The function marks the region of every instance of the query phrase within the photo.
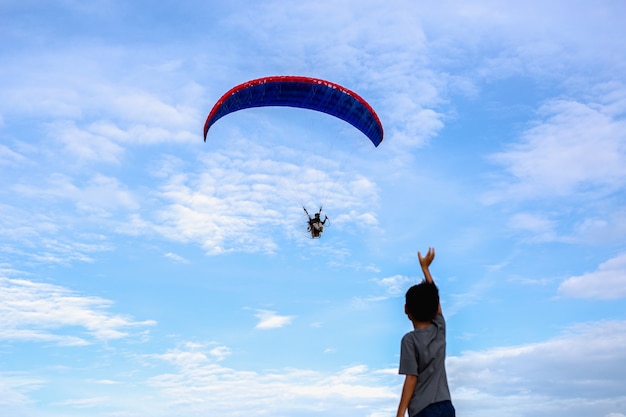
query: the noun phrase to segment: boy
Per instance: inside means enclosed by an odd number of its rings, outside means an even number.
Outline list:
[[[435,256],[434,248],[429,248],[427,254],[423,257],[418,251],[418,257],[425,279],[420,284],[412,286],[406,294],[405,312],[412,323],[414,330],[408,333],[402,338],[399,373],[406,376],[396,417],[404,417],[408,408],[409,417],[455,417],[455,410],[452,404],[445,370],[446,328],[445,321],[441,312],[438,290],[429,271],[429,267]]]

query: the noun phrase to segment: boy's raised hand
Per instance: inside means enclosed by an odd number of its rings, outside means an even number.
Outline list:
[[[433,247],[429,247],[428,251],[423,258],[421,254],[418,250],[418,257],[422,271],[424,275],[425,280],[429,283],[433,284],[434,282],[431,274],[429,270],[430,265],[434,259],[435,255],[435,251]]]
[[[435,251],[433,247],[429,247],[428,251],[424,257],[423,258],[419,250],[418,253],[418,258],[421,266],[424,267],[428,268],[434,259],[435,255]]]

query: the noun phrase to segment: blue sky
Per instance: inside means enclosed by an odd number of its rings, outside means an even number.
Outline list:
[[[2,1],[0,5],[0,407],[6,415],[25,417],[84,416],[352,416],[381,417],[395,414],[402,382],[397,370],[400,337],[411,327],[402,310],[404,291],[420,279],[416,252],[434,246],[437,254],[432,268],[448,323],[448,376],[458,415],[473,417],[571,416],[626,417],[626,140],[626,5],[621,1],[429,2],[402,1],[230,2]],[[304,75],[331,80],[361,94],[376,110],[385,128],[385,141],[376,149],[353,127],[326,115],[294,109],[249,109],[217,121],[204,144],[201,127],[214,102],[233,85],[267,75]],[[307,239],[302,204],[315,208],[322,203],[331,221],[321,240]]]

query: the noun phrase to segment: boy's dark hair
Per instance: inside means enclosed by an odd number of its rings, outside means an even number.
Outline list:
[[[436,285],[424,281],[419,284],[410,287],[406,294],[406,302],[405,302],[407,311],[412,317],[416,321],[428,322],[432,320],[438,312],[439,302],[440,302],[438,289]]]

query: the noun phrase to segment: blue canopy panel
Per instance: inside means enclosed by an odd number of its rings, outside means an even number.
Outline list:
[[[219,119],[230,113],[247,108],[269,106],[284,106],[310,109],[326,113],[348,122],[367,136],[376,147],[383,141],[383,127],[377,115],[371,106],[357,94],[339,85],[324,80],[299,76],[272,76],[249,81],[234,87],[222,96],[213,107],[204,125],[204,138],[205,142],[210,127]]]

